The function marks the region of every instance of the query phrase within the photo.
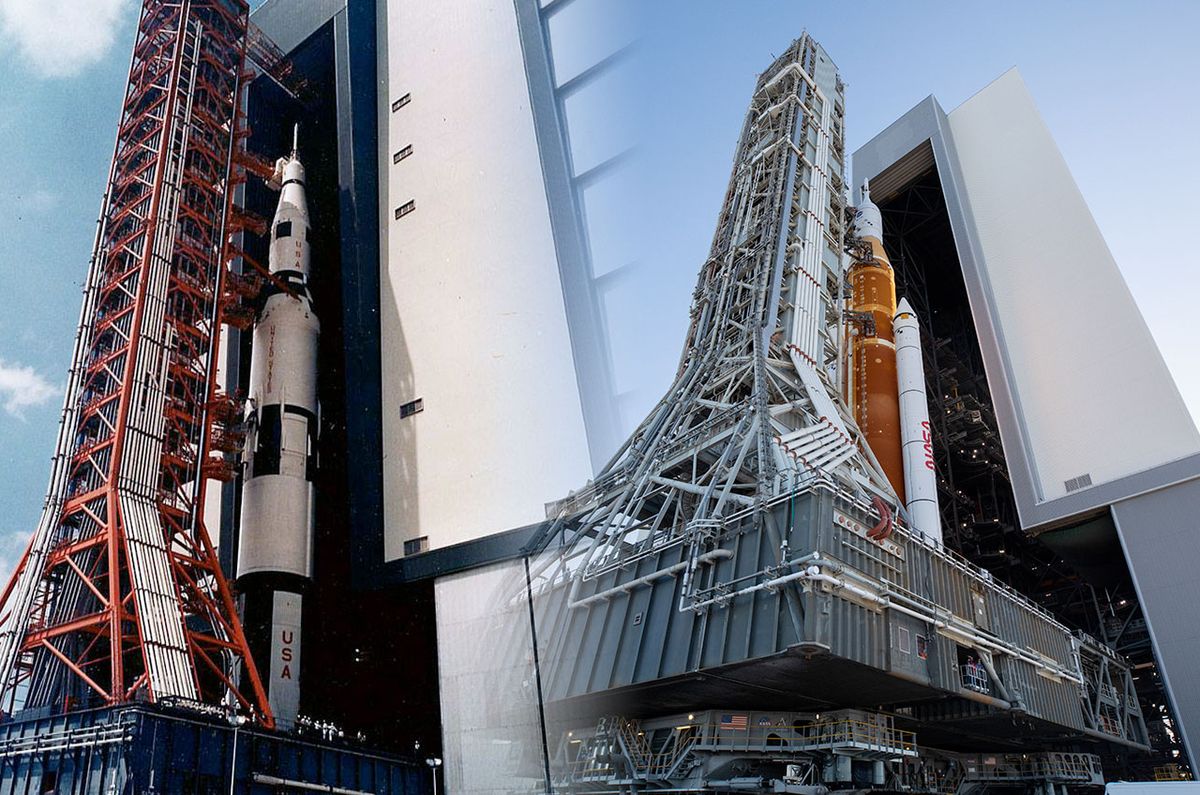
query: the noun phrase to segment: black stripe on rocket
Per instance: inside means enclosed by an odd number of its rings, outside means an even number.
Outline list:
[[[305,479],[310,482],[314,481],[317,467],[317,443],[318,419],[315,413],[303,407],[291,404],[273,404],[260,407],[256,413],[257,428],[255,436],[256,444],[253,456],[251,477],[279,474],[282,455],[282,418],[285,413],[304,417],[306,421],[307,435]]]

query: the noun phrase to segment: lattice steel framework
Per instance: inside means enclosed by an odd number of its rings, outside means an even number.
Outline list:
[[[141,12],[110,176],[87,281],[48,494],[39,526],[0,600],[0,701],[7,710],[32,707],[72,708],[140,700],[180,699],[220,704],[270,726],[274,722],[202,517],[207,479],[232,473],[213,440],[229,437],[224,423],[236,420],[236,407],[216,389],[216,369],[226,283],[234,160],[241,141],[240,93],[244,78],[248,7],[245,0],[145,0]]]
[[[863,246],[848,226],[844,199],[843,87],[826,53],[805,33],[759,77],[745,121],[714,239],[694,293],[689,333],[676,377],[668,392],[592,484],[561,502],[556,520],[527,547],[531,563],[521,583],[536,632],[533,667],[540,699],[586,699],[653,681],[616,667],[657,643],[690,645],[676,674],[749,662],[751,648],[771,648],[780,635],[774,609],[789,617],[797,647],[804,645],[806,614],[812,627],[825,622],[802,602],[802,580],[825,583],[846,603],[908,617],[945,630],[953,610],[932,601],[935,590],[918,560],[954,571],[975,589],[1002,604],[1034,631],[1054,638],[1057,658],[1029,655],[1012,627],[988,627],[967,618],[938,637],[968,646],[982,659],[1001,697],[986,704],[1026,712],[1012,672],[997,674],[996,656],[1034,669],[1080,701],[1060,718],[1073,731],[1135,744],[1144,743],[1145,729],[1125,663],[1090,637],[1078,635],[959,557],[901,530],[889,541],[901,505],[843,400],[848,326],[844,255]],[[853,547],[791,549],[794,528],[786,518],[797,497],[829,493],[832,525],[872,540],[912,571],[869,552],[855,565],[843,559]],[[760,593],[779,593],[779,602],[762,608],[770,642],[756,647],[746,634],[738,645],[722,634],[738,601],[748,622]],[[641,590],[668,592],[673,611],[613,619]],[[895,590],[910,573],[921,592],[920,598]],[[722,637],[708,657],[708,629]],[[888,567],[883,576],[864,573],[876,564]]]
[[[573,560],[567,567],[591,578],[670,544],[689,543],[694,562],[731,513],[758,505],[818,479],[835,481],[839,488],[891,519],[895,497],[835,387],[840,363],[840,321],[844,292],[843,250],[846,240],[843,170],[843,101],[841,80],[830,74],[823,88],[816,80],[819,46],[805,34],[760,77],[743,128],[728,189],[709,256],[694,293],[692,321],[676,381],[592,486],[562,504],[562,517],[584,514],[581,523],[559,521],[553,530],[591,541],[559,540]],[[699,598],[685,587],[685,599]]]

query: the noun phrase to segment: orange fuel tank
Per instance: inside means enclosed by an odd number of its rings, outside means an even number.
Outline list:
[[[849,398],[856,421],[899,499],[903,502],[905,497],[896,358],[893,325],[897,302],[894,273],[882,243],[882,224],[880,211],[870,200],[869,187],[864,183],[862,201],[856,212],[857,235],[870,247],[871,257],[858,256],[849,268],[851,325],[849,360]]]

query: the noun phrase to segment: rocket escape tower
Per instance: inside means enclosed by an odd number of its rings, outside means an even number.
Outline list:
[[[946,786],[900,761],[937,748],[940,774],[963,773],[967,754],[1049,754],[1038,765],[1078,765],[1076,783],[1096,784],[1102,754],[1147,749],[1147,731],[1126,661],[1095,639],[1063,624],[1037,605],[940,543],[940,528],[918,533],[845,397],[886,393],[889,412],[924,418],[913,440],[933,497],[932,459],[923,385],[889,367],[866,367],[861,336],[877,334],[886,308],[886,341],[920,369],[918,318],[906,301],[897,305],[889,274],[878,284],[854,283],[854,271],[882,260],[879,210],[865,202],[854,225],[844,204],[843,85],[829,56],[805,33],[759,77],[745,121],[709,257],[701,268],[680,368],[667,394],[593,482],[561,503],[557,518],[533,545],[526,579],[538,649],[523,680],[537,680],[551,760],[546,775],[583,793],[628,783],[707,793],[710,781],[760,781],[763,793],[782,783],[822,783],[836,790],[872,785],[941,792]],[[921,411],[897,411],[897,395]],[[896,426],[896,452],[910,435]],[[936,502],[921,511],[937,522]],[[869,383],[881,371],[891,383]]]
[[[237,408],[215,386],[221,323],[226,322],[228,261],[235,255],[228,238],[237,225],[231,202],[243,137],[239,107],[245,68],[248,10],[245,0],[145,0],[141,12],[110,176],[86,285],[50,483],[42,517],[0,604],[0,696],[5,712],[28,708],[73,709],[141,701],[173,700],[221,705],[270,727],[272,716],[202,517],[207,479],[230,477],[232,468],[222,455],[236,439]]]

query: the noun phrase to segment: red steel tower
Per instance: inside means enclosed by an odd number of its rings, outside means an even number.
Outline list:
[[[223,456],[238,412],[216,387],[218,351],[233,227],[232,196],[243,139],[240,111],[249,13],[246,0],[144,0],[109,180],[87,281],[49,489],[41,520],[14,575],[0,597],[0,705],[7,710],[36,707],[69,709],[139,700],[176,699],[222,705],[271,727],[273,718],[203,520],[206,480],[231,474]]]

